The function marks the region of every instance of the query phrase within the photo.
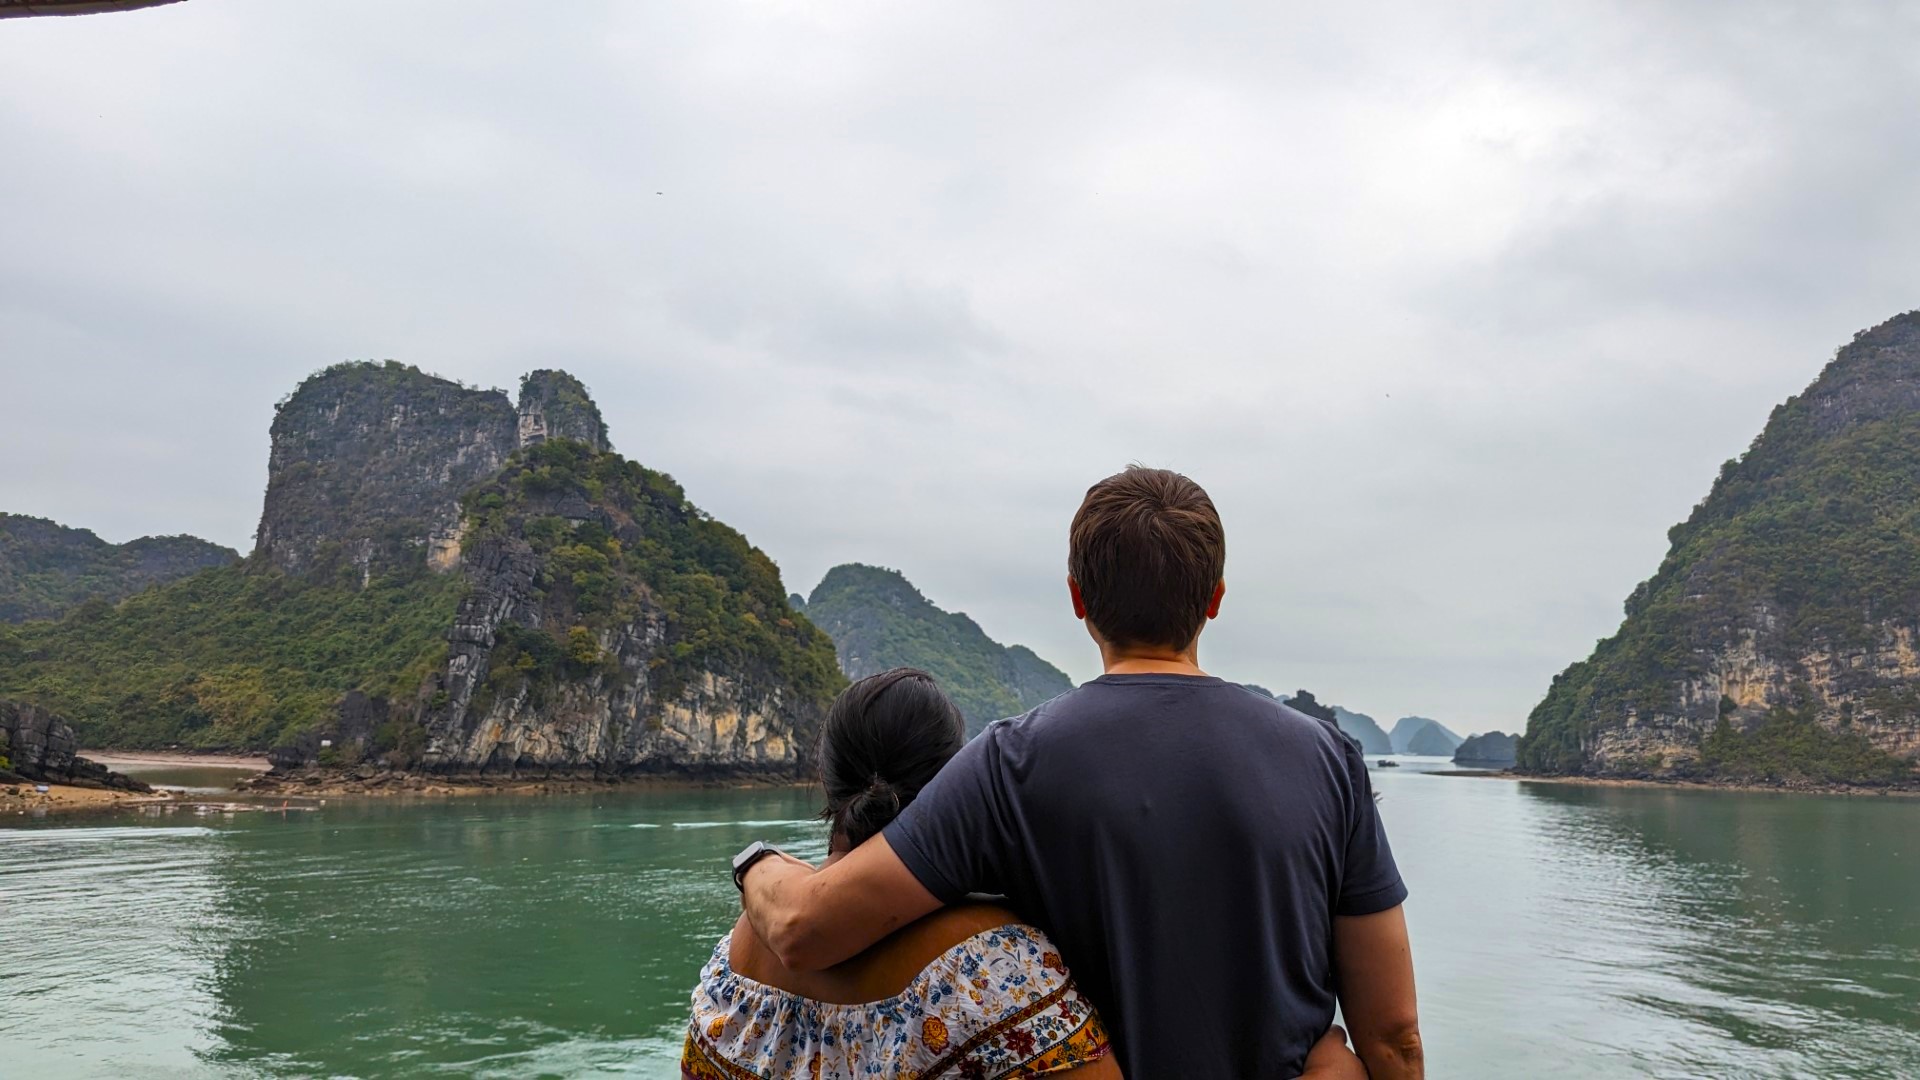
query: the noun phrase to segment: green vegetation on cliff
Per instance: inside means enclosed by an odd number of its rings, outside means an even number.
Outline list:
[[[218,568],[138,594],[116,605],[91,600],[64,620],[0,628],[0,695],[39,703],[70,721],[84,746],[158,747],[176,744],[205,749],[262,749],[327,718],[342,694],[355,689],[381,694],[411,691],[446,655],[445,634],[463,589],[459,577],[418,571],[408,576],[375,579],[362,589],[357,578],[305,579],[242,564]]]
[[[537,687],[564,676],[588,674],[599,660],[594,634],[659,616],[663,621],[662,648],[652,662],[660,698],[669,698],[703,670],[765,671],[822,706],[845,684],[828,637],[792,609],[775,563],[736,531],[695,507],[671,477],[573,439],[550,439],[519,451],[499,475],[465,495],[466,548],[524,541],[541,566],[534,582],[543,616],[541,629],[510,631],[493,658],[489,687],[498,693],[523,674]]]
[[[61,622],[0,628],[0,695],[39,702],[71,720],[85,745],[266,749],[330,720],[342,695],[357,689],[377,698],[409,702],[447,659],[447,634],[472,583],[462,572],[434,573],[417,564],[363,583],[351,565],[330,564],[326,575],[287,575],[252,559],[142,593],[116,606],[92,601]],[[662,700],[705,670],[760,671],[822,706],[844,684],[827,637],[790,609],[776,566],[735,531],[695,508],[671,477],[563,438],[542,442],[517,454],[494,479],[468,493],[465,544],[470,551],[490,541],[525,542],[539,561],[535,582],[546,617],[539,628],[506,626],[494,652],[489,690],[506,690],[525,677],[535,691],[606,669],[594,632],[658,618],[663,636],[652,677]]]
[[[1769,710],[1757,726],[1738,733],[1724,716],[1701,743],[1700,760],[1710,775],[1740,782],[1835,784],[1889,784],[1912,776],[1912,764],[1878,749],[1857,733],[1825,729],[1808,708],[1779,707]]]
[[[1018,715],[1072,688],[1069,676],[1022,646],[1005,647],[992,640],[970,617],[937,608],[897,571],[858,564],[847,564],[831,568],[807,600],[805,614],[832,637],[843,670],[854,679],[899,666],[917,667],[931,673],[967,719],[970,733],[998,719]]]
[[[148,536],[122,544],[110,544],[88,530],[66,527],[45,519],[0,512],[0,623],[57,618],[91,598],[113,603],[151,586],[239,560],[236,551],[190,536]]]
[[[1798,666],[1809,656],[1874,649],[1897,630],[1913,630],[1920,607],[1920,313],[1910,313],[1857,336],[1804,393],[1779,405],[1747,452],[1723,466],[1707,497],[1669,535],[1670,547],[1656,574],[1631,593],[1620,629],[1559,675],[1532,714],[1517,751],[1522,768],[1551,773],[1657,770],[1664,762],[1621,760],[1608,766],[1594,758],[1597,737],[1622,727],[1627,716],[1672,719],[1675,730],[1702,733],[1698,766],[1709,776],[1877,780],[1887,774],[1889,757],[1860,754],[1867,741],[1847,735],[1855,697],[1885,722],[1920,719],[1913,695],[1900,685],[1873,687],[1871,670],[1840,674],[1825,700],[1830,708],[1811,705]],[[1765,701],[1737,710],[1716,691],[1686,694],[1687,685],[1710,686],[1723,657],[1746,641],[1761,658],[1790,672]]]

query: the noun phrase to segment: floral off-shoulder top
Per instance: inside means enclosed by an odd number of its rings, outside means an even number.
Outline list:
[[[971,1080],[1037,1076],[1061,1072],[1098,1060],[1109,1052],[1108,1036],[1091,1004],[1080,994],[1053,944],[1035,927],[1011,924],[974,934],[934,959],[898,995],[868,1004],[833,1004],[807,999],[734,973],[728,962],[731,934],[720,941],[693,995],[692,1016],[682,1057],[682,1076],[691,1080],[851,1080],[869,1077]]]

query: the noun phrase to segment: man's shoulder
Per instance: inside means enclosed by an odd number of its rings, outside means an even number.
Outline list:
[[[994,721],[986,726],[976,738],[1002,742],[1018,742],[1057,728],[1063,723],[1083,713],[1091,683],[1083,683],[1039,704],[1020,714]]]
[[[1020,715],[993,722],[978,737],[1003,750],[1066,739],[1070,740],[1114,734],[1101,723],[1119,713],[1150,712],[1160,707],[1186,721],[1193,719],[1193,702],[1146,705],[1113,695],[1114,685],[1096,680],[1081,684]],[[1227,680],[1208,679],[1193,688],[1203,693],[1204,709],[1230,717],[1236,722],[1256,721],[1293,740],[1308,742],[1337,751],[1352,745],[1352,740],[1333,723],[1301,712],[1272,697]]]

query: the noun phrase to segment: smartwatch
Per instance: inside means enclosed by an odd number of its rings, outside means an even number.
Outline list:
[[[762,841],[755,841],[734,856],[732,862],[732,877],[737,889],[744,893],[744,876],[750,868],[763,858],[780,853],[778,849]]]

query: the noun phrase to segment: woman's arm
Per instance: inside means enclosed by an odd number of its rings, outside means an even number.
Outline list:
[[[830,866],[820,870],[785,855],[762,859],[747,870],[743,883],[744,912],[762,941],[793,971],[818,971],[847,959],[915,919],[942,906],[899,859],[883,835],[876,835]]]
[[[1345,1032],[1336,1024],[1327,1031],[1309,1053],[1300,1080],[1369,1080],[1367,1069],[1360,1059],[1347,1045]]]

